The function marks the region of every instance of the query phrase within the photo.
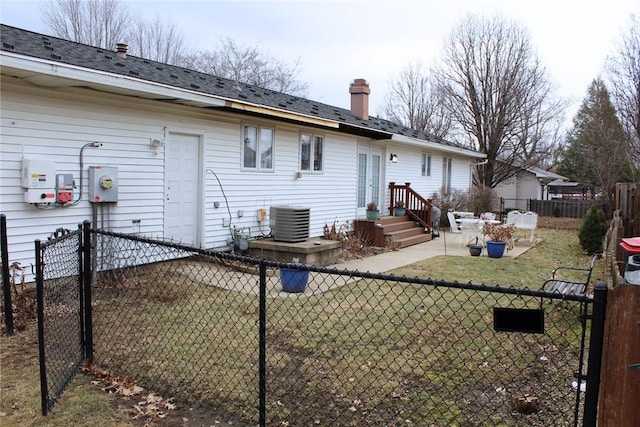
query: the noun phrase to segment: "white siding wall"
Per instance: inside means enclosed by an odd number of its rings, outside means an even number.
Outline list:
[[[533,173],[526,171],[520,171],[515,176],[508,179],[495,187],[497,197],[505,199],[505,208],[513,208],[521,210],[527,210],[527,199],[537,199],[541,198],[542,189],[539,181]]]
[[[294,179],[298,169],[298,136],[301,129],[263,120],[241,119],[231,115],[180,106],[173,106],[73,88],[44,88],[24,84],[2,77],[2,119],[0,157],[0,211],[7,216],[10,259],[28,265],[33,262],[34,239],[46,240],[55,229],[61,227],[75,230],[82,221],[92,219],[92,208],[87,199],[87,168],[94,165],[119,167],[119,199],[117,204],[109,206],[109,229],[127,233],[134,231],[132,220],[139,219],[141,234],[151,237],[162,237],[164,222],[164,150],[156,156],[149,147],[150,138],[162,139],[174,132],[199,135],[203,142],[203,167],[215,172],[226,195],[232,216],[231,227],[223,227],[223,219],[229,216],[221,188],[213,173],[204,173],[203,238],[205,248],[226,246],[232,227],[250,227],[253,237],[261,234],[256,215],[257,209],[284,204],[303,206],[311,208],[311,236],[321,236],[324,223],[351,221],[356,211],[356,139],[336,133],[305,129],[325,136],[324,169],[323,173],[305,173],[301,179]],[[22,157],[53,159],[56,163],[56,173],[72,173],[78,186],[80,182],[79,154],[82,146],[92,142],[103,142],[102,148],[86,148],[84,152],[83,189],[82,200],[76,205],[62,208],[38,209],[24,202],[20,178]],[[273,172],[262,173],[241,171],[241,128],[244,123],[271,126],[275,129],[275,168]],[[261,232],[269,233],[268,220]],[[213,202],[220,202],[220,207],[215,210]],[[240,209],[245,213],[242,217],[237,216]]]
[[[523,199],[541,199],[542,188],[540,182],[535,174],[523,171],[518,174],[518,178],[517,193],[519,197]]]
[[[325,224],[353,220],[356,214],[357,152],[358,142],[366,144],[373,142],[338,133],[216,111],[162,103],[74,88],[48,88],[31,85],[2,76],[0,154],[0,211],[7,216],[10,259],[26,266],[34,262],[34,239],[46,240],[59,227],[75,230],[83,220],[93,220],[92,205],[87,201],[88,166],[109,166],[118,168],[119,199],[116,205],[104,205],[105,216],[97,223],[117,232],[130,233],[136,231],[132,220],[140,220],[140,234],[150,237],[163,237],[164,222],[165,174],[164,148],[156,156],[149,146],[151,139],[164,139],[171,144],[171,134],[178,133],[198,136],[202,143],[202,203],[200,235],[205,249],[227,246],[234,227],[249,227],[254,238],[269,234],[268,219],[261,228],[257,220],[257,208],[268,209],[274,205],[309,206],[311,219],[310,236],[321,236]],[[55,160],[56,173],[71,173],[78,187],[82,178],[82,200],[74,206],[39,209],[23,201],[24,193],[20,178],[22,157]],[[387,147],[382,146],[385,204],[388,199],[388,183],[394,181],[398,183],[411,182],[413,187],[426,198],[439,191],[442,184],[442,153],[433,150],[431,177],[421,177],[421,149],[394,144]],[[275,131],[274,168],[272,172],[243,171],[241,167],[242,128],[245,124],[272,127]],[[299,135],[301,131],[324,136],[324,170],[319,173],[304,173],[300,179],[295,178],[299,168]],[[453,159],[452,189],[469,190],[470,176],[469,158],[445,154]],[[79,161],[81,147],[92,142],[103,143],[101,148],[86,147],[81,178]],[[399,156],[398,164],[388,160],[391,151]],[[231,226],[222,226],[231,211]],[[79,198],[77,188],[73,199]]]
[[[496,186],[495,190],[497,197],[508,199],[512,199],[512,200],[517,198],[517,179],[514,175],[514,177],[509,178]],[[513,206],[505,206],[508,207],[515,207]]]
[[[410,147],[395,145],[390,145],[385,156],[387,179],[385,185],[385,200],[388,205],[389,196],[388,183],[393,181],[397,184],[411,183],[411,187],[424,197],[429,199],[435,193],[440,193],[443,181],[443,157],[452,158],[452,178],[451,189],[465,192],[470,190],[471,171],[469,159],[460,157],[450,153],[444,153],[434,150],[424,150],[417,147]],[[431,176],[422,176],[422,153],[431,153]],[[398,154],[398,163],[392,163],[389,159],[390,153]]]

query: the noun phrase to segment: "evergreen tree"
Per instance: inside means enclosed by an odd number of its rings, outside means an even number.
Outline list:
[[[573,127],[569,132],[566,139],[564,148],[559,151],[558,173],[578,182],[590,184],[596,187],[602,194],[605,200],[613,200],[616,182],[633,180],[634,172],[628,152],[629,148],[624,131],[611,101],[609,93],[602,80],[596,78],[591,84],[588,90],[587,96],[583,101],[580,109],[573,120]]]
[[[602,209],[595,206],[592,206],[585,215],[579,233],[579,240],[583,250],[590,255],[601,252],[603,245],[603,239],[608,229],[608,226]]]

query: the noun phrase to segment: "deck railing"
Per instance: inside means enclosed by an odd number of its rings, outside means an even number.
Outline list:
[[[392,215],[396,200],[397,201],[403,201],[410,219],[414,220],[427,229],[432,231],[432,204],[413,189],[410,186],[408,182],[403,185],[399,185],[394,182],[390,182],[389,187],[390,201],[389,205],[390,215]]]

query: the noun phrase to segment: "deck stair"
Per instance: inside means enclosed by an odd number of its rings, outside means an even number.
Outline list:
[[[402,248],[429,241],[432,239],[430,232],[425,232],[424,228],[414,221],[409,220],[409,218],[406,214],[405,216],[385,216],[375,221],[375,226],[377,230],[377,234],[382,235],[384,242],[382,246],[388,246],[388,240],[392,241],[394,246],[398,248]]]
[[[432,240],[430,232],[425,232],[424,228],[415,222],[408,219],[410,218],[406,215],[404,216],[388,216],[382,217],[376,222],[376,226],[381,227],[385,238],[391,240],[398,249]]]

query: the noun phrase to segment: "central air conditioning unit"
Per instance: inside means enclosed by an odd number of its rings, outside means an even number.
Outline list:
[[[310,221],[310,208],[291,206],[272,206],[270,209],[270,222],[271,232],[274,240],[286,242],[301,242],[305,240],[309,237]]]

